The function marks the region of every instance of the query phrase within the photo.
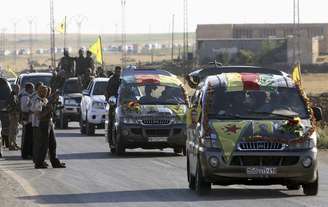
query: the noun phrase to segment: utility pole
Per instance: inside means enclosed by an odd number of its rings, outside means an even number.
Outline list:
[[[54,11],[54,7],[53,0],[50,0],[50,45],[51,65],[54,70],[56,66],[56,62],[55,45],[55,34]]]
[[[148,40],[151,47],[150,50],[151,64],[154,62],[154,45],[156,45],[152,43],[151,29],[151,25],[149,25]]]
[[[83,22],[87,20],[87,17],[81,14],[80,14],[76,16],[75,19],[76,24],[78,29],[77,40],[77,52],[82,46],[82,40],[81,36],[82,32],[82,26]]]
[[[17,67],[17,30],[16,30],[17,28],[18,20],[15,19],[12,21],[13,25],[13,50],[14,68],[16,71]]]
[[[126,10],[126,0],[121,0],[121,4],[122,20],[122,52],[121,63],[123,68],[127,67],[126,66],[127,58],[127,42],[126,25],[126,18],[125,14]]]
[[[175,15],[173,13],[172,18],[172,30],[171,45],[171,60],[173,64],[174,58],[174,25],[175,21],[174,23],[175,19]]]
[[[2,62],[1,60],[2,64],[2,69],[6,68],[5,67],[5,61],[6,45],[6,30],[7,30],[6,28],[2,28],[1,31],[1,54],[0,54],[2,58],[1,57]]]
[[[188,0],[183,0],[183,18],[183,26],[184,24],[183,33],[183,64],[183,68],[186,69],[187,55],[189,51],[188,44]]]
[[[29,25],[29,48],[30,52],[29,57],[29,62],[28,60],[29,65],[33,65],[33,27],[34,19],[33,17],[29,17],[27,20]]]
[[[293,39],[293,60],[295,64],[296,62],[300,63],[301,59],[301,55],[300,40],[301,36],[300,23],[300,1],[298,0],[293,0]]]

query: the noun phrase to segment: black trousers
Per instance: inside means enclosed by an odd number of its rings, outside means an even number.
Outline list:
[[[28,159],[28,158],[33,156],[33,128],[31,123],[28,123],[23,125],[21,145],[21,150],[22,158],[24,159]]]
[[[49,151],[49,158],[51,163],[53,167],[56,166],[58,166],[60,163],[59,159],[57,159],[56,150],[57,146],[55,134],[54,129],[54,127],[52,123],[50,124],[49,141],[49,147],[48,145]]]
[[[33,158],[34,164],[39,166],[43,164],[46,158],[47,153],[49,145],[49,134],[50,130],[49,125],[50,127],[49,122],[40,122],[39,127],[34,127],[33,130]]]

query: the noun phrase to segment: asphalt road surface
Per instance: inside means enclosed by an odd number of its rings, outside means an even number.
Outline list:
[[[201,198],[188,189],[186,174],[186,162],[184,156],[175,156],[171,150],[163,151],[156,151],[130,150],[125,157],[118,157],[111,155],[101,130],[96,132],[100,134],[94,137],[81,136],[77,127],[66,130],[56,130],[57,136],[59,158],[66,163],[68,168],[64,169],[55,169],[35,170],[31,161],[21,160],[18,152],[4,152],[4,158],[0,160],[0,207],[25,206],[120,206],[138,206],[142,207],[173,206],[183,207],[188,206],[213,206],[217,207],[242,206],[254,206],[258,207],[271,206],[283,207],[292,206],[328,206],[328,153],[320,152],[320,194],[315,197],[304,197],[302,191],[287,191],[283,186],[241,186],[237,185],[228,187],[216,186],[210,195]]]

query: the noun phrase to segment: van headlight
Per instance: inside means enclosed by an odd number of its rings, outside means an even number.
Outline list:
[[[93,102],[92,104],[92,108],[95,109],[100,109],[101,110],[106,108],[104,107],[106,107],[104,103],[100,102]]]
[[[201,143],[203,147],[210,148],[219,148],[218,137],[216,133],[212,132],[210,134],[202,138],[201,139]]]
[[[308,150],[312,149],[316,147],[316,139],[312,139],[310,138],[301,143],[293,143],[288,145],[288,149],[293,150]]]
[[[138,124],[138,120],[136,118],[130,117],[122,117],[122,122],[125,124]]]
[[[71,106],[79,106],[79,103],[74,99],[65,99],[64,104],[64,105]]]

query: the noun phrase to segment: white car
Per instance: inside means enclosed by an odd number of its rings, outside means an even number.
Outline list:
[[[89,85],[87,89],[83,91],[83,95],[81,103],[81,134],[91,135],[95,134],[95,129],[105,129],[106,110],[107,102],[105,98],[105,91],[107,87],[108,78],[97,78],[92,80]]]

